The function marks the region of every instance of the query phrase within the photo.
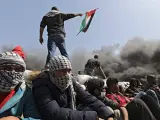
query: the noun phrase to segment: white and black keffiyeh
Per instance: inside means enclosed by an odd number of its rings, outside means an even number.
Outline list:
[[[14,71],[0,70],[0,91],[6,92],[10,92],[13,89],[20,83],[24,81],[23,78],[24,71],[22,72],[17,72],[13,70]],[[26,69],[26,65],[23,59],[17,54],[13,52],[6,52],[1,54],[0,55],[0,67],[4,65],[12,66],[16,67],[17,66],[21,66],[25,69],[24,70]]]
[[[56,78],[53,76],[54,72],[58,70],[69,69],[71,70],[72,69],[70,61],[68,60],[69,59],[63,56],[56,56],[52,58],[49,63],[49,69],[50,79],[59,89],[63,91],[68,88],[68,87],[71,83],[71,74],[67,74],[64,76]]]
[[[52,78],[51,80],[61,91],[65,91],[65,89],[67,89],[71,83],[71,75],[69,74],[67,74],[64,76],[56,78]],[[51,77],[53,77],[52,75]]]
[[[66,69],[70,69],[71,70],[72,69],[71,64],[69,60],[69,59],[64,56],[62,56],[58,55],[60,56],[55,56],[52,58],[51,59],[49,63],[49,70],[53,72],[53,71]]]
[[[61,91],[65,91],[68,87],[71,94],[72,99],[71,100],[71,109],[76,109],[75,102],[76,102],[75,99],[75,92],[73,87],[73,83],[72,78],[73,80],[71,73],[68,73],[64,76],[56,78],[53,76],[54,72],[58,70],[68,69],[70,70],[72,69],[70,61],[68,60],[69,59],[63,56],[56,56],[52,58],[49,63],[49,73],[51,82],[57,86]]]

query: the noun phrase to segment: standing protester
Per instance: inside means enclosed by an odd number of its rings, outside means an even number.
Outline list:
[[[84,73],[91,76],[94,76],[94,72],[95,68],[100,68],[100,62],[98,60],[98,55],[95,55],[93,60],[93,58],[89,59],[85,65]]]
[[[69,58],[68,55],[66,48],[65,37],[66,35],[64,27],[64,21],[65,21],[78,16],[82,16],[84,14],[78,13],[80,14],[67,14],[61,13],[57,7],[52,7],[51,11],[49,12],[45,15],[44,15],[42,20],[40,24],[40,35],[39,42],[42,44],[44,42],[43,37],[43,32],[45,27],[47,26],[48,36],[48,41],[47,45],[48,49],[48,54],[46,62],[45,68],[48,68],[48,63],[51,58],[52,57],[54,56],[56,49],[56,47],[58,47],[61,53],[61,55],[65,56]]]

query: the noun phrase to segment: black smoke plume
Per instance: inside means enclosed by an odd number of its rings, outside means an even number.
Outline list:
[[[138,37],[136,37],[132,39],[127,41],[127,42],[124,46],[120,46],[119,44],[105,46],[105,45],[100,48],[102,49],[91,51],[93,52],[89,52],[84,49],[80,48],[81,49],[77,49],[71,54],[70,58],[72,63],[73,71],[76,75],[78,71],[82,71],[84,70],[84,66],[88,59],[92,57],[96,54],[100,55],[99,56],[99,59],[101,63],[103,69],[107,77],[108,76],[113,76],[118,78],[121,80],[126,80],[131,77],[140,78],[144,78],[146,75],[151,74],[159,75],[160,71],[160,41],[150,40],[146,40],[142,38]],[[46,57],[46,53],[41,50],[34,50],[34,52],[26,52],[27,54],[27,61],[26,59],[27,68],[33,70],[39,70],[43,68],[44,66],[45,61]],[[5,51],[12,50],[14,46],[3,46],[1,51]],[[97,75],[101,75],[100,72],[97,72]]]

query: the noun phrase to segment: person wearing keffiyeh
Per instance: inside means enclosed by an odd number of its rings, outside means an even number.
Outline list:
[[[25,83],[24,78],[23,80],[24,74],[25,69],[26,71],[26,65],[24,61],[21,56],[20,56],[14,52],[6,52],[0,54],[0,120],[5,120],[9,119],[14,120],[36,120],[40,119],[40,117],[35,106],[35,105],[31,90]]]
[[[107,106],[95,97],[90,94],[83,89],[76,81],[71,72],[72,68],[71,64],[68,58],[60,55],[61,56],[55,56],[50,60],[49,65],[49,71],[42,72],[42,73],[35,78],[32,82],[33,86],[32,91],[33,89],[33,95],[34,95],[37,106],[38,109],[43,119],[48,120],[96,120],[100,118],[108,120],[113,120],[114,114],[113,110],[109,107]],[[87,106],[89,106],[93,110],[89,111],[78,111],[77,104],[77,103],[81,103]]]

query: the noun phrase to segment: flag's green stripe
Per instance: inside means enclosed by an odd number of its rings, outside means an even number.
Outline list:
[[[86,32],[87,31],[90,25],[95,13],[91,15],[91,18],[90,16],[88,23],[87,21],[85,28],[81,31]]]
[[[78,32],[84,31],[82,32],[86,32],[89,26],[94,15],[93,13],[91,16],[86,15],[88,14],[86,12],[85,17],[82,21],[80,28],[80,31]]]
[[[83,31],[84,27],[85,29],[86,23],[87,15],[85,15],[85,17],[82,22],[81,24],[80,31]]]

